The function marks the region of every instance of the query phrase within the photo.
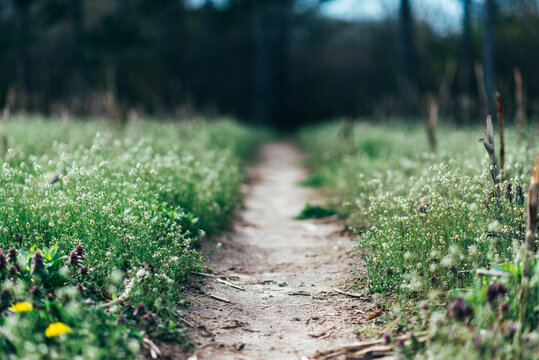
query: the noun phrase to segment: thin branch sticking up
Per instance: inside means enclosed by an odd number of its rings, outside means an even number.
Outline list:
[[[501,102],[501,97],[499,92],[496,92],[497,112],[497,116],[498,128],[500,143],[500,169],[502,170],[504,169],[505,157],[504,130],[504,125],[503,110]]]
[[[493,181],[496,187],[496,192],[499,197],[499,190],[497,186],[499,182],[498,174],[498,165],[497,158],[495,152],[494,139],[494,135],[492,121],[492,117],[488,114],[486,122],[486,128],[485,133],[487,141],[483,138],[479,139],[484,145],[484,146],[490,158],[491,166],[491,170],[490,170]]]

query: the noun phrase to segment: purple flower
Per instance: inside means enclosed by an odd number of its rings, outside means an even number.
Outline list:
[[[466,304],[464,300],[461,296],[457,296],[457,297],[453,299],[450,303],[449,308],[449,316],[454,319],[461,321],[470,316],[473,315],[473,310]]]
[[[518,329],[519,325],[518,323],[513,323],[507,327],[506,334],[506,338],[508,339],[512,339],[516,333]]]
[[[39,251],[36,251],[32,257],[32,267],[35,273],[36,272],[41,272],[45,270],[44,257]]]
[[[76,246],[76,247],[73,251],[75,254],[81,258],[86,258],[84,246],[81,244],[79,245]]]
[[[19,274],[20,274],[20,269],[18,264],[15,264],[9,267],[9,272],[11,276],[15,276]]]
[[[78,267],[79,259],[78,255],[77,255],[74,250],[73,253],[72,251],[67,262],[67,264],[73,267],[73,268],[77,268]]]
[[[134,313],[132,313],[136,316],[141,316],[145,314],[146,312],[146,305],[145,307],[144,303],[140,302],[136,307]]]
[[[497,283],[491,284],[487,287],[486,295],[486,299],[489,304],[492,304],[497,300],[501,298],[505,295],[507,291],[505,287],[502,283],[498,282]]]
[[[15,247],[11,247],[8,251],[8,258],[11,263],[15,263],[17,260],[18,252]]]
[[[502,316],[509,311],[509,305],[507,303],[503,302],[504,303],[500,303],[498,307],[498,312],[500,316]]]
[[[522,206],[524,203],[524,196],[523,189],[520,185],[516,185],[516,201],[518,205]]]
[[[140,320],[141,324],[145,327],[149,327],[156,324],[157,320],[156,315],[150,311],[148,311],[142,316]]]
[[[80,275],[84,277],[88,275],[89,271],[87,267],[82,267],[78,270],[80,274]]]
[[[390,344],[392,340],[390,335],[388,333],[384,333],[382,336],[382,338],[385,345]]]
[[[29,290],[29,294],[35,298],[37,298],[41,297],[42,293],[42,292],[39,286],[37,285],[35,285]]]
[[[77,290],[81,293],[83,293],[87,290],[86,289],[83,284],[79,283],[78,282],[76,286]]]
[[[0,272],[4,271],[6,269],[7,265],[7,260],[6,255],[2,252],[4,251],[0,250]]]

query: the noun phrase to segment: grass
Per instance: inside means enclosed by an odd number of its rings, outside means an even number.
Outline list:
[[[441,127],[438,131],[438,153],[430,152],[424,126],[391,122],[380,124],[356,123],[352,138],[344,139],[340,122],[303,129],[297,139],[310,155],[307,163],[312,170],[314,183],[329,189],[330,195],[340,199],[339,211],[347,216],[348,225],[357,235],[356,252],[365,260],[366,266],[363,276],[365,287],[374,292],[398,294],[402,302],[414,299],[416,304],[427,301],[429,312],[409,308],[405,315],[415,319],[409,321],[410,329],[429,328],[434,332],[427,348],[403,349],[402,354],[412,357],[456,358],[454,354],[468,353],[471,358],[535,358],[535,350],[530,353],[530,346],[536,345],[539,297],[536,272],[530,279],[531,295],[524,306],[528,308],[526,325],[518,324],[520,281],[522,276],[521,249],[526,227],[526,199],[530,168],[539,147],[532,143],[520,140],[511,128],[506,131],[506,164],[501,178],[500,197],[496,193],[491,176],[489,159],[482,144],[477,141],[483,135],[484,127]],[[476,269],[496,269],[507,274],[501,279],[486,277],[476,278]],[[501,283],[505,290],[495,302],[487,296],[489,285]],[[470,316],[450,316],[449,302],[456,308],[469,309]],[[518,328],[518,336],[509,336],[510,328]],[[530,139],[537,133],[537,129],[529,129]],[[483,332],[496,327],[488,336]],[[504,310],[501,314],[497,306],[502,306]]]
[[[300,213],[294,218],[298,220],[313,219],[320,219],[334,215],[339,213],[334,209],[324,207],[317,205],[312,205],[307,203]]]
[[[27,291],[37,285],[43,292],[47,287],[55,300],[56,294],[77,284],[85,288],[84,295],[78,301],[100,303],[119,297],[131,279],[136,279],[128,299],[133,303],[143,303],[151,314],[156,313],[158,318],[172,319],[180,299],[180,288],[192,271],[198,269],[201,258],[191,245],[203,234],[218,231],[226,225],[241,200],[240,185],[243,180],[242,165],[265,134],[241,126],[229,120],[182,122],[137,122],[120,129],[100,120],[83,122],[36,118],[14,117],[10,119],[7,131],[10,149],[3,156],[0,171],[0,245],[5,251],[12,247],[21,251],[47,253],[46,249],[53,248],[65,258],[52,273],[61,274],[54,286],[36,276],[28,262],[16,266],[28,268],[28,274],[3,277],[2,289],[7,289],[10,303],[33,300]],[[148,334],[148,328],[138,330],[138,335],[115,329],[125,327],[102,311],[89,310],[88,321],[72,320],[70,339],[84,337],[84,331],[97,332],[114,342],[108,331],[119,335],[117,345],[110,344],[109,352],[96,351],[92,357],[85,352],[100,342],[66,348],[60,343],[18,341],[14,336],[19,333],[28,338],[31,323],[37,326],[32,330],[44,337],[40,327],[56,318],[69,321],[70,316],[52,316],[49,305],[36,303],[36,311],[19,316],[24,320],[16,322],[13,315],[0,317],[0,326],[10,328],[9,332],[0,332],[0,348],[11,358],[46,358],[41,353],[58,352],[61,359],[79,355],[85,358],[103,358],[134,357],[135,343]],[[77,244],[84,247],[84,262],[71,275],[66,261]],[[67,301],[53,301],[53,306],[70,308],[73,295]],[[128,314],[125,322],[128,328],[137,328],[140,319],[130,319]],[[158,332],[159,324],[151,329],[154,334]],[[174,331],[178,326],[167,324]],[[10,313],[4,307],[4,316]]]

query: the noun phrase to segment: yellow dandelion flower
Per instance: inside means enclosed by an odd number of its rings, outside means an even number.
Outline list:
[[[10,311],[20,313],[29,311],[33,310],[33,306],[31,303],[27,302],[19,302],[10,307],[9,308]]]
[[[46,328],[45,332],[45,336],[49,338],[59,336],[59,335],[71,332],[71,328],[65,324],[61,322],[54,322],[56,323],[52,323]]]

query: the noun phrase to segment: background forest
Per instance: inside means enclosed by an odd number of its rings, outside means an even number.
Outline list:
[[[58,113],[66,111],[79,115],[108,115],[124,121],[135,111],[154,115],[228,114],[246,121],[292,127],[308,122],[339,116],[413,116],[427,113],[427,94],[437,97],[441,115],[456,122],[482,121],[480,99],[485,94],[493,113],[495,91],[500,91],[507,114],[514,114],[515,76],[519,71],[523,79],[527,116],[539,111],[539,83],[532,80],[539,76],[538,41],[539,16],[537,2],[533,0],[461,0],[462,18],[457,29],[439,30],[435,25],[445,18],[443,12],[427,19],[414,16],[422,1],[401,0],[395,9],[375,18],[344,19],[328,16],[319,8],[329,1],[255,0],[203,1],[161,0],[0,0],[0,106],[15,111]]]

